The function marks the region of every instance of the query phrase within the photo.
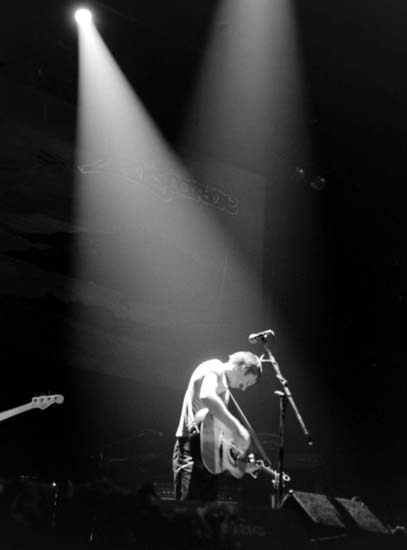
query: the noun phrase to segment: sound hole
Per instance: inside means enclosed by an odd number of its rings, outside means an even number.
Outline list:
[[[240,454],[238,450],[234,447],[232,446],[230,449],[230,458],[231,458],[233,462],[237,462],[239,460]]]

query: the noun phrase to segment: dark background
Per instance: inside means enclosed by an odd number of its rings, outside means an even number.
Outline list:
[[[316,0],[295,4],[310,112],[307,120],[317,153],[315,162],[304,165],[300,153],[282,161],[278,179],[264,156],[241,152],[227,162],[262,175],[270,182],[267,188],[263,281],[265,322],[277,331],[276,353],[316,445],[309,450],[290,412],[287,427],[287,461],[294,487],[373,499],[394,513],[405,514],[405,433],[404,424],[407,285],[405,162],[407,116],[405,62],[407,48],[404,37],[407,8],[400,2],[369,1],[328,3]],[[99,373],[97,350],[87,349],[94,369],[75,369],[75,354],[64,337],[73,315],[72,307],[51,294],[32,298],[8,290],[15,284],[10,266],[18,237],[34,240],[29,228],[8,223],[7,213],[46,214],[68,222],[72,216],[72,159],[74,143],[77,64],[76,28],[69,20],[69,1],[13,2],[2,7],[0,72],[2,139],[8,154],[1,159],[2,256],[4,263],[1,299],[2,335],[1,411],[29,401],[34,392],[64,393],[65,403],[40,413],[35,410],[0,424],[1,467],[5,475],[29,474],[41,478],[87,478],[99,475],[102,449],[109,457],[125,458],[124,463],[107,461],[101,465],[137,483],[146,477],[169,481],[172,438],[184,390]],[[216,2],[109,1],[94,4],[100,34],[168,141],[176,146],[188,104],[189,94],[204,51],[204,43]],[[259,432],[277,432],[276,382],[268,369],[254,399],[248,394],[241,398]],[[33,176],[20,152],[10,144],[11,128],[23,123],[40,134],[53,135],[63,154],[49,158],[43,148],[33,150],[38,170]],[[47,236],[51,249],[23,262],[47,264],[48,272],[69,273],[72,265],[72,244],[63,230]],[[38,96],[49,108],[48,113],[37,114]],[[322,190],[314,183],[317,176],[326,178]],[[36,189],[30,188],[30,181],[43,181]]]

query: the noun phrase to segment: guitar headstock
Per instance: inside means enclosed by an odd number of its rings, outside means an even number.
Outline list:
[[[280,483],[280,473],[276,470],[270,467],[271,466],[266,466],[263,460],[259,459],[255,460],[254,458],[249,461],[248,466],[252,466],[248,471],[253,477],[258,477],[256,476],[261,470],[272,477],[272,484],[275,489],[277,489]],[[283,472],[282,477],[282,485],[285,486],[285,484],[291,481],[290,476]],[[257,470],[255,469],[257,466]]]
[[[38,408],[42,410],[46,409],[46,408],[55,403],[60,404],[62,404],[64,400],[63,396],[59,394],[55,394],[57,395],[43,395],[37,396],[32,398],[31,404],[34,408]]]

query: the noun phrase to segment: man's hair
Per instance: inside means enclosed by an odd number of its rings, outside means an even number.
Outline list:
[[[256,378],[256,383],[260,380],[262,373],[262,366],[260,358],[256,355],[250,352],[246,351],[238,351],[229,356],[229,360],[235,365],[242,369],[245,374],[253,374]]]

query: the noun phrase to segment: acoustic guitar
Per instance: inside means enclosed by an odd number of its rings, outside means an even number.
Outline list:
[[[198,414],[196,420],[199,425],[200,422],[200,440],[202,460],[204,465],[209,472],[213,474],[218,474],[227,471],[235,478],[242,478],[247,472],[255,478],[261,470],[273,477],[273,485],[277,486],[279,478],[279,472],[268,466],[266,466],[262,460],[255,460],[253,455],[247,453],[249,445],[249,442],[246,449],[241,449],[236,446],[234,442],[232,432],[218,419],[207,409],[202,409]],[[283,476],[283,482],[290,482],[290,477],[284,473]]]

